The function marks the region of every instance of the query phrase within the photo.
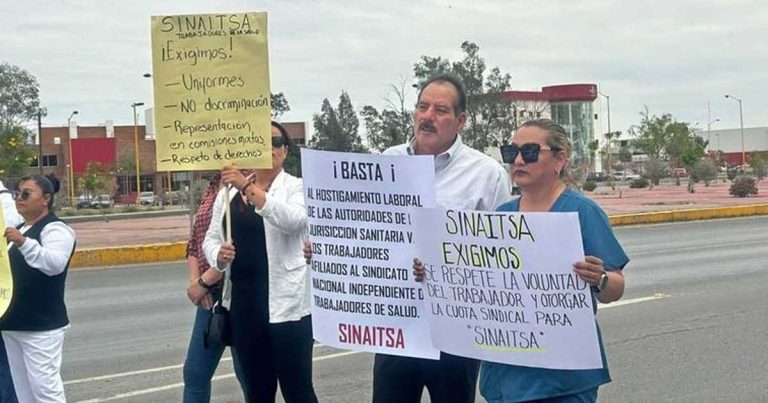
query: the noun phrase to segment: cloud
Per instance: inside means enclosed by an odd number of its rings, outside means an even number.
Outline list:
[[[390,84],[411,76],[413,65],[421,55],[442,56],[455,60],[461,58],[460,43],[466,39],[477,43],[489,69],[496,66],[511,74],[515,89],[536,89],[548,85],[581,82],[597,83],[611,98],[612,123],[621,131],[638,121],[638,112],[647,104],[653,114],[671,113],[677,120],[705,122],[707,100],[721,127],[738,127],[738,106],[722,97],[727,92],[743,99],[745,126],[768,126],[768,108],[764,99],[768,84],[768,38],[765,32],[768,8],[763,2],[747,0],[696,1],[688,0],[663,3],[553,0],[545,2],[517,1],[377,1],[305,0],[260,2],[185,0],[106,2],[97,0],[5,1],[0,19],[0,34],[3,39],[2,60],[29,70],[40,80],[42,101],[49,111],[48,124],[61,124],[73,109],[79,109],[81,123],[92,124],[110,119],[122,124],[131,121],[130,103],[137,101],[152,103],[150,81],[140,76],[151,69],[149,21],[152,15],[160,15],[264,10],[269,12],[271,89],[285,93],[292,108],[286,119],[309,121],[325,97],[335,102],[342,90],[348,91],[355,106],[382,106]]]

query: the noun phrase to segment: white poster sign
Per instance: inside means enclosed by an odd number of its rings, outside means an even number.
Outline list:
[[[423,313],[423,293],[421,285],[412,278],[412,262],[416,254],[410,208],[436,206],[435,194],[434,162],[432,157],[395,156],[326,152],[302,149],[302,168],[308,219],[308,230],[313,252],[311,268],[312,317],[314,338],[324,344],[338,348],[424,358],[438,358],[440,353],[431,346],[428,322]]]
[[[589,285],[574,273],[572,264],[584,259],[579,221],[577,213],[510,213],[448,210],[431,208],[413,210],[418,255],[426,265],[425,290],[425,312],[429,317],[434,347],[451,354],[507,364],[557,369],[589,369],[602,367],[592,300]]]

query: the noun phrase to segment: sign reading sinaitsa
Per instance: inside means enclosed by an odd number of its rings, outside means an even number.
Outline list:
[[[154,85],[157,167],[160,171],[181,171],[219,169],[226,164],[235,164],[240,167],[271,168],[270,120],[271,116],[266,13],[223,13],[202,15],[154,16],[152,22],[153,81]]]
[[[588,284],[573,272],[573,263],[584,259],[579,221],[577,213],[510,213],[431,209],[414,210],[415,236],[419,256],[425,263],[426,313],[430,320],[432,340],[436,348],[456,355],[509,364],[558,369],[589,369],[602,367],[592,300]]]
[[[434,163],[432,157],[390,156],[325,152],[302,149],[302,168],[308,217],[308,230],[312,247],[311,280],[313,331],[315,339],[327,345],[338,348],[426,358],[438,358],[440,353],[431,346],[428,324],[423,313],[423,289],[412,277],[412,263],[415,253],[411,208],[435,205]]]

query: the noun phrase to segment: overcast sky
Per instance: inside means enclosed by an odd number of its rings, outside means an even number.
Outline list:
[[[523,1],[519,0],[385,0],[277,0],[269,1],[153,0],[110,1],[100,0],[0,0],[0,60],[26,69],[40,80],[42,104],[48,108],[47,125],[64,124],[72,109],[81,111],[76,120],[83,126],[112,120],[117,124],[131,124],[131,103],[141,101],[151,105],[151,83],[141,75],[151,71],[150,16],[159,15],[247,11],[268,11],[272,92],[284,92],[292,109],[283,120],[309,122],[327,96],[335,105],[341,90],[346,90],[357,108],[367,104],[383,107],[389,84],[412,78],[412,67],[421,55],[442,56],[455,60],[461,58],[460,43],[465,40],[477,43],[488,67],[498,66],[512,75],[513,90],[538,90],[543,86],[574,83],[596,83],[610,98],[612,130],[625,130],[637,121],[644,104],[655,114],[671,113],[676,119],[696,123],[706,130],[708,100],[715,129],[739,127],[738,102],[723,98],[726,93],[743,99],[745,127],[768,126],[768,2],[761,0],[674,0],[665,2],[574,0]]]

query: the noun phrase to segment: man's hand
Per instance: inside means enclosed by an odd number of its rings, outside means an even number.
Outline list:
[[[418,258],[414,258],[413,261],[413,273],[414,277],[417,282],[422,282],[424,278],[425,274],[425,268],[423,262],[421,262]]]
[[[310,241],[307,238],[304,242],[303,252],[305,260],[307,264],[311,264],[312,256],[312,250]]]

